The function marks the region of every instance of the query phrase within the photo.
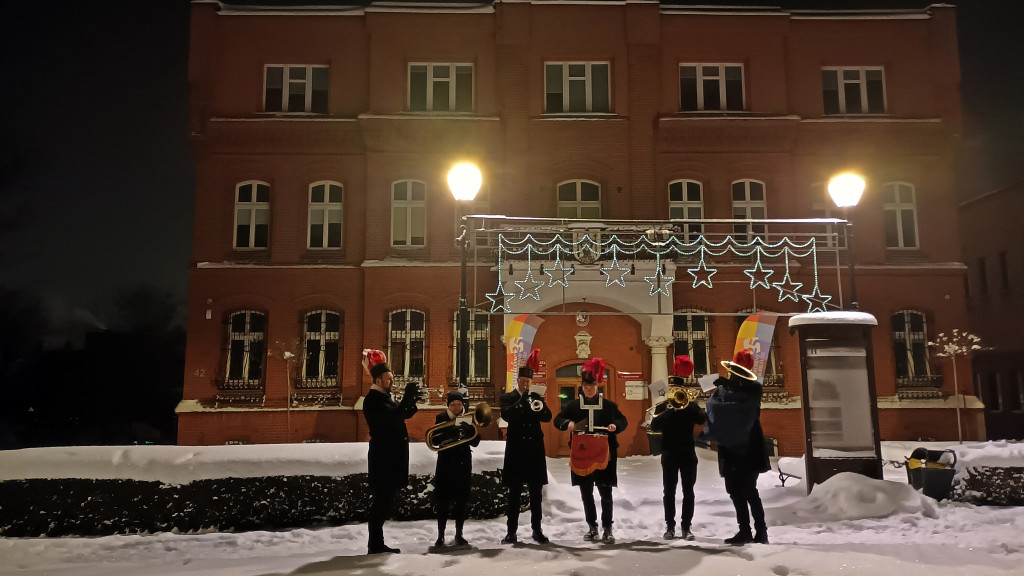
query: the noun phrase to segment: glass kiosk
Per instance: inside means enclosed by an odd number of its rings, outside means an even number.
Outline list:
[[[877,479],[882,479],[877,405],[870,334],[877,321],[871,314],[850,311],[802,314],[791,317],[789,322],[790,330],[799,332],[806,448],[805,455],[805,485],[808,490],[839,472],[853,472]]]

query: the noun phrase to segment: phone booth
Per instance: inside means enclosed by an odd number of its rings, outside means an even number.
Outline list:
[[[871,343],[871,328],[878,324],[873,315],[863,312],[848,311],[801,314],[789,319],[790,330],[798,332],[801,361],[803,410],[805,426],[805,485],[808,490],[839,472],[853,472],[877,479],[882,479],[877,402]]]

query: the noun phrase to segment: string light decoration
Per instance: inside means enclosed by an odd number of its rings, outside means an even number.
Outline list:
[[[636,240],[625,239],[616,234],[594,238],[588,233],[572,238],[560,232],[540,238],[530,233],[517,234],[515,238],[499,232],[497,246],[498,288],[485,296],[492,302],[491,313],[511,313],[511,301],[531,298],[539,301],[541,288],[568,287],[575,268],[566,266],[562,254],[578,254],[587,249],[597,259],[610,259],[610,264],[599,267],[607,286],[626,287],[626,278],[633,270],[620,264],[620,257],[631,257],[635,260],[654,257],[654,271],[642,277],[650,286],[649,295],[670,296],[670,288],[676,279],[663,271],[662,257],[699,257],[698,266],[686,269],[693,279],[691,287],[713,289],[712,278],[719,272],[711,260],[731,254],[754,259],[753,267],[742,270],[750,280],[750,289],[778,290],[778,301],[807,302],[809,312],[826,311],[832,296],[820,291],[817,258],[817,239],[812,236],[803,242],[784,237],[775,242],[768,242],[760,235],[746,241],[728,234],[718,243],[701,234],[687,242],[674,235],[662,240],[652,240],[651,234],[638,236]],[[519,290],[518,295],[506,293],[503,288],[505,273],[503,263],[507,257],[524,257],[528,271],[523,279],[513,281]],[[809,259],[813,279],[810,293],[802,293],[805,284],[792,280],[791,261]],[[535,256],[555,259],[552,266],[542,266],[541,273],[549,278],[546,282],[533,276],[532,263]],[[775,268],[765,266],[765,259],[781,262]],[[781,281],[772,283],[769,278],[781,271]]]

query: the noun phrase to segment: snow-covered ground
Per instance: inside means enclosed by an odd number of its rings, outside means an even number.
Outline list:
[[[712,453],[701,452],[693,542],[662,540],[661,468],[656,457],[632,457],[619,460],[619,486],[615,491],[616,545],[589,544],[580,539],[585,529],[579,492],[570,485],[567,460],[549,460],[550,481],[544,496],[544,528],[552,544],[503,546],[498,543],[505,530],[504,519],[467,522],[465,535],[474,548],[437,554],[428,551],[436,537],[434,521],[390,522],[385,525],[386,541],[404,551],[399,555],[365,556],[366,525],[273,532],[173,534],[92,538],[0,538],[0,574],[81,576],[162,575],[215,576],[290,574],[317,575],[432,575],[443,569],[445,574],[475,576],[523,574],[646,576],[692,574],[797,576],[842,575],[971,575],[1024,575],[1024,508],[983,507],[929,499],[908,487],[905,470],[886,467],[884,482],[849,474],[838,475],[806,495],[804,485],[793,479],[781,488],[776,472],[762,474],[759,484],[769,519],[771,545],[724,546],[721,541],[736,531],[735,519]],[[96,477],[104,469],[109,477],[160,478],[170,482],[222,475],[316,474],[323,468],[339,473],[336,457],[343,457],[353,469],[365,470],[365,460],[352,462],[347,452],[362,449],[355,446],[244,447],[264,454],[253,464],[231,459],[229,447],[156,447],[179,452],[178,464],[168,467],[164,458],[146,458],[144,450],[108,448],[68,448],[41,459],[42,452],[22,451],[0,455],[0,477]],[[960,469],[973,465],[1021,466],[1024,461],[1024,444],[990,443],[956,446]],[[882,459],[902,461],[918,443],[884,443]],[[493,462],[500,452],[500,443],[485,443],[478,452],[481,465]],[[432,470],[430,458],[414,450],[413,472]],[[320,463],[311,464],[297,452],[305,448],[325,455]],[[520,539],[529,542],[529,513],[520,520]],[[107,466],[96,465],[96,455],[106,459]],[[294,469],[300,459],[306,468]]]

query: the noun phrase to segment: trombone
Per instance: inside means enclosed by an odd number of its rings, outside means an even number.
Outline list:
[[[488,426],[492,420],[492,408],[485,402],[479,402],[471,415],[464,415],[427,429],[425,433],[425,443],[430,450],[437,452],[445,450],[473,441],[479,434],[479,429]],[[462,423],[472,423],[472,433],[464,433]]]
[[[668,392],[667,397],[663,400],[651,407],[656,408],[661,405],[667,403],[666,409],[683,409],[687,407],[689,403],[695,400],[699,393],[696,388],[689,388],[681,386],[670,386]]]

